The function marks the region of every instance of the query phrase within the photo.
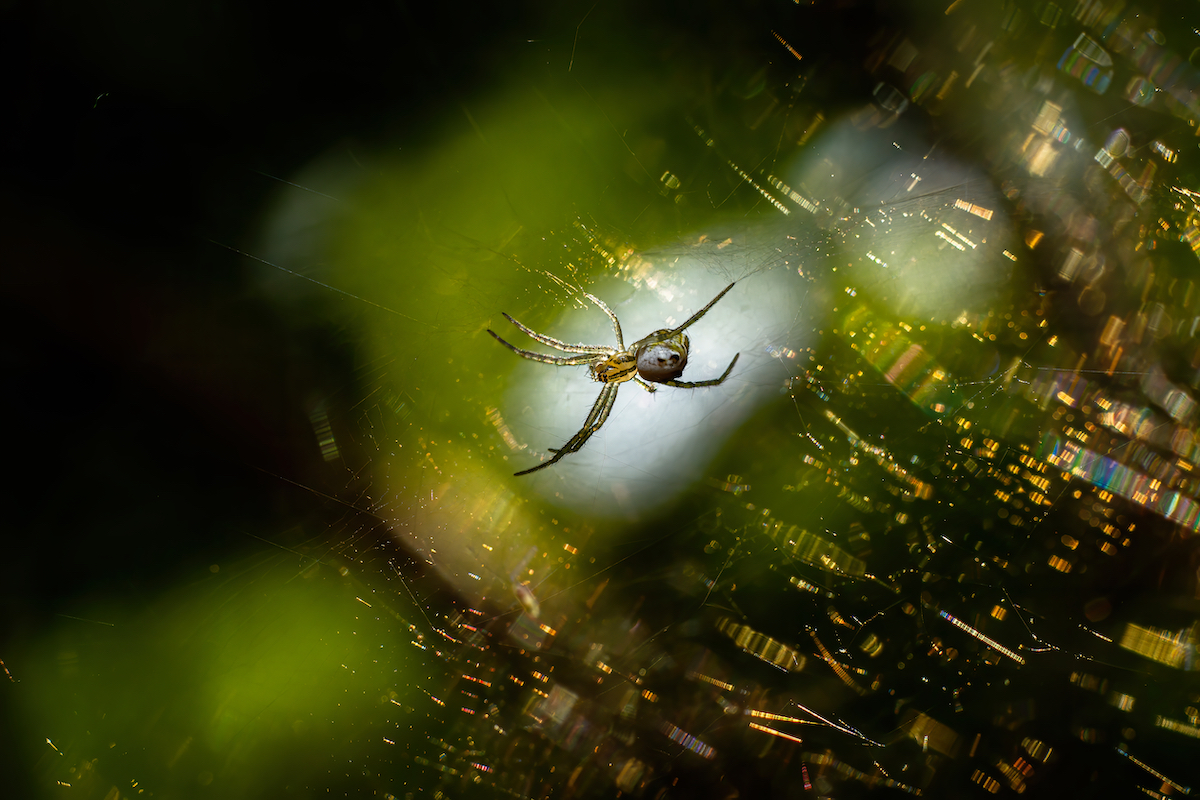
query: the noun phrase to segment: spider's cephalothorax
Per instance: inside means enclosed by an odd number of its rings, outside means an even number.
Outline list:
[[[591,376],[604,385],[583,426],[562,448],[550,451],[556,454],[548,461],[515,474],[522,475],[550,466],[569,453],[577,451],[606,421],[612,408],[620,384],[633,379],[650,393],[656,390],[652,383],[690,389],[721,384],[728,377],[738,359],[736,354],[720,378],[696,382],[677,381],[687,364],[689,340],[683,331],[697,321],[733,287],[733,282],[703,308],[675,329],[661,329],[625,348],[618,318],[602,301],[590,294],[584,294],[611,318],[617,343],[617,348],[602,345],[568,344],[530,329],[508,315],[503,315],[517,327],[535,340],[564,352],[579,354],[571,356],[552,356],[518,348],[504,340],[492,331],[487,331],[502,344],[522,357],[559,366],[590,365]]]
[[[632,379],[637,375],[637,366],[635,354],[627,352],[620,352],[599,363],[593,364],[590,369],[591,375],[596,381],[607,384],[613,384],[622,383]]]

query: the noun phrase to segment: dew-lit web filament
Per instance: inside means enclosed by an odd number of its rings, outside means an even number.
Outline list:
[[[884,745],[871,739],[850,726],[833,721],[821,715],[809,708],[793,700],[792,705],[828,726],[857,738],[868,744],[876,746],[883,747]]]
[[[796,743],[802,743],[802,739],[796,736],[782,732],[761,724],[755,723],[749,723],[749,728],[756,730],[784,739],[792,741]]]
[[[1018,654],[964,622],[949,614],[943,610],[938,612],[940,617],[997,651],[1024,666],[1026,660]]]
[[[672,724],[664,721],[661,729],[663,734],[680,745],[708,760],[715,758],[716,752],[714,748],[692,735]]]
[[[1128,752],[1123,744],[1115,746],[1116,752],[1164,783],[1179,791],[1184,794],[1190,794],[1190,788],[1182,785],[1174,781]]]
[[[854,681],[847,672],[845,668],[837,661],[817,636],[815,631],[811,630],[809,632],[818,648],[822,658],[830,667],[842,682],[861,696],[865,696],[868,693]]]

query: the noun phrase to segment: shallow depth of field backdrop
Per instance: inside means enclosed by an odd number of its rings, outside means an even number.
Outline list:
[[[0,728],[12,791],[29,798],[240,797],[795,797],[1186,794],[1197,784],[1200,488],[1197,122],[1200,118],[1200,14],[1193,4],[812,2],[642,8],[601,3],[434,9],[412,6],[274,9],[203,4],[87,6],[10,4],[1,11],[5,73],[14,76],[1,184],[9,518],[0,625]],[[692,327],[684,381],[728,380],[696,389],[622,385],[605,422],[577,452],[526,476],[581,429],[602,388],[585,368],[524,360],[497,342],[561,357],[506,320],[570,344],[615,346],[613,325],[591,294],[619,318],[625,344],[680,324],[734,284]]]

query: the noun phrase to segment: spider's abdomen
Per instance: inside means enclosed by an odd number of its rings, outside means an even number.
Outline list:
[[[673,339],[649,344],[637,349],[636,367],[638,374],[646,381],[659,383],[676,379],[681,376],[687,363],[688,349],[688,341],[686,335],[681,335]]]

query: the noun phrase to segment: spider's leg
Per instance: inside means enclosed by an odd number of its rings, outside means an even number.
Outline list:
[[[570,344],[534,331],[504,312],[503,315],[514,325],[535,340],[565,352],[582,353],[603,353],[611,356],[615,351],[611,347],[600,345]]]
[[[550,466],[569,454],[577,451],[606,421],[611,411],[619,386],[616,382],[605,385],[593,406],[582,428],[561,448],[550,450],[556,454],[549,460],[529,469],[515,473],[516,476],[527,474]]]
[[[569,366],[596,363],[605,359],[607,354],[603,352],[589,353],[580,355],[557,357],[518,348],[504,340],[492,331],[488,331],[495,339],[518,355],[536,361],[561,366]]]
[[[633,379],[643,388],[648,392],[653,393],[656,391],[656,387],[643,379],[639,376],[635,374]]]
[[[602,301],[598,298],[585,292],[585,296],[594,303],[609,316],[612,322],[617,344],[617,350],[624,350],[623,337],[620,324],[614,312]]]
[[[723,290],[704,307],[696,313],[684,323],[676,328],[669,331],[667,338],[681,332],[696,322],[722,298],[727,293],[732,289],[736,282],[730,284]]]
[[[673,381],[664,381],[663,384],[677,388],[685,388],[689,389],[710,386],[714,386],[723,383],[730,374],[740,355],[736,354],[724,373],[719,378],[695,382]]]
[[[598,398],[579,432],[560,449],[561,452],[577,452],[589,438],[603,426],[609,416],[615,401],[620,383],[607,383]]]
[[[514,473],[514,476],[519,476],[529,474],[548,467],[554,464],[567,454],[566,451],[551,451],[557,453],[549,460],[541,463],[534,467]]]

